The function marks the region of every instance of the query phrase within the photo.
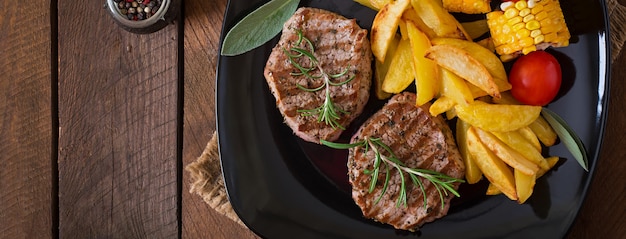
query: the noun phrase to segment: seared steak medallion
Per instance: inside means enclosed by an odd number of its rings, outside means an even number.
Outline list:
[[[444,120],[440,117],[432,117],[428,112],[428,106],[415,107],[415,93],[401,93],[391,98],[388,103],[365,122],[352,138],[351,143],[362,141],[366,137],[382,139],[383,143],[391,148],[396,157],[408,167],[433,170],[461,180],[464,176],[464,166],[450,129]],[[427,197],[427,204],[424,208],[424,198],[420,188],[412,184],[406,173],[407,206],[396,204],[400,189],[400,174],[394,168],[390,168],[390,179],[384,196],[377,202],[382,190],[385,179],[385,165],[381,164],[381,168],[374,191],[369,192],[372,174],[363,173],[374,168],[374,154],[373,150],[366,151],[362,146],[349,149],[348,170],[349,180],[352,185],[352,196],[357,205],[361,208],[364,216],[393,226],[398,229],[409,230],[415,230],[425,223],[430,222],[447,214],[449,207],[449,202],[454,195],[449,193],[445,198],[443,209],[439,195],[433,184],[424,178],[420,178],[424,185]],[[459,184],[455,183],[456,190]]]
[[[366,30],[360,28],[354,19],[349,19],[334,13],[325,10],[310,8],[300,8],[295,13],[283,26],[282,34],[278,43],[273,49],[266,64],[264,74],[271,91],[275,98],[277,106],[284,118],[286,124],[291,127],[296,135],[309,142],[319,143],[321,139],[329,141],[336,140],[342,132],[362,111],[368,100],[372,74],[371,64],[372,60],[372,55]],[[348,83],[329,87],[329,93],[339,117],[337,121],[339,126],[334,127],[318,120],[318,114],[303,115],[303,110],[309,110],[317,108],[324,104],[326,97],[326,90],[310,91],[303,90],[299,85],[305,88],[312,89],[322,86],[325,81],[321,78],[313,78],[299,74],[300,70],[294,67],[294,63],[307,67],[312,66],[311,59],[306,57],[291,58],[285,53],[294,47],[304,48],[314,54],[320,68],[329,75],[341,75],[330,79],[334,83],[344,82],[351,79]],[[311,41],[313,49],[309,49],[306,43],[297,44],[300,34]],[[311,70],[311,75],[321,75],[320,69]]]

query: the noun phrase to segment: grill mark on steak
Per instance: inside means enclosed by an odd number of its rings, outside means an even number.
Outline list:
[[[428,105],[420,107],[415,107],[415,93],[403,93],[393,96],[386,105],[367,120],[352,138],[351,143],[360,141],[367,137],[380,138],[408,168],[421,168],[436,171],[460,179],[464,177],[464,167],[450,129],[441,117],[432,117],[427,110]],[[407,206],[396,206],[397,198],[400,192],[400,177],[395,168],[390,168],[390,178],[387,191],[379,202],[375,203],[381,192],[386,177],[385,164],[381,164],[381,170],[378,177],[377,185],[373,192],[368,192],[372,176],[364,173],[364,169],[372,170],[375,155],[371,149],[367,152],[361,147],[356,147],[349,150],[348,167],[349,180],[352,185],[352,196],[357,205],[361,208],[364,216],[393,226],[398,229],[409,230],[415,230],[425,223],[430,222],[447,214],[449,207],[449,202],[454,195],[450,194],[444,198],[444,205],[442,209],[440,198],[435,186],[426,179],[420,178],[424,186],[427,197],[427,204],[425,208],[423,195],[419,187],[413,185],[409,177],[405,174],[407,194]],[[459,188],[457,182],[455,189]]]
[[[339,123],[344,129],[361,113],[368,100],[372,74],[371,64],[372,60],[372,55],[366,29],[360,28],[354,19],[347,19],[340,15],[324,10],[312,8],[301,8],[284,24],[281,37],[277,45],[273,48],[265,67],[264,75],[272,93],[276,100],[277,107],[283,116],[287,125],[293,130],[296,135],[306,141],[317,143],[322,139],[329,141],[335,141],[343,131],[340,127],[334,128],[322,122],[318,122],[317,115],[309,116],[302,116],[298,110],[308,110],[316,108],[322,105],[325,99],[325,89],[315,92],[308,92],[298,88],[298,84],[310,88],[315,88],[324,84],[322,79],[313,80],[302,76],[294,76],[290,74],[298,71],[291,63],[282,49],[290,49],[298,39],[297,30],[301,30],[305,37],[311,40],[315,49],[315,55],[324,71],[329,74],[337,74],[343,72],[349,66],[349,71],[343,76],[331,81],[336,82],[342,82],[354,76],[353,80],[342,86],[330,86],[330,94],[336,107],[342,111],[348,112],[348,114],[339,113]],[[304,66],[310,66],[310,60],[304,56],[296,60]]]

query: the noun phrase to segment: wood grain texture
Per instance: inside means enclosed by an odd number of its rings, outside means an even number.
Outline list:
[[[53,189],[54,185],[52,166],[52,129],[51,86],[52,82],[51,69],[51,46],[50,1],[36,1],[19,4],[4,0],[0,5],[0,79],[0,141],[0,238],[51,238],[53,234]]]
[[[127,32],[116,25],[100,4],[87,4],[81,1],[60,1],[58,7],[59,87],[59,237],[64,238],[177,238],[179,234],[178,149],[179,100],[178,27],[175,23],[155,33],[147,35],[138,35]]]
[[[187,165],[200,156],[215,129],[215,77],[220,33],[227,0],[221,0],[208,1],[202,0],[187,0],[185,4],[184,13],[185,17],[184,32],[184,105],[183,152],[183,164]],[[192,181],[187,171],[183,174],[182,211],[182,238],[255,238],[254,234],[211,208],[197,195],[189,193],[189,186]]]

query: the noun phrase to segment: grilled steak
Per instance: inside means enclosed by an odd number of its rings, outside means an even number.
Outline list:
[[[464,166],[450,129],[441,117],[433,117],[428,113],[427,106],[415,107],[415,93],[401,93],[391,98],[388,103],[365,122],[352,138],[352,143],[362,141],[364,137],[381,138],[384,144],[390,147],[396,157],[408,167],[432,170],[460,179],[464,177]],[[361,208],[364,216],[393,226],[398,229],[415,230],[425,223],[430,222],[447,214],[449,207],[449,202],[454,195],[450,194],[444,199],[445,204],[442,209],[439,194],[433,185],[425,179],[419,178],[424,184],[427,197],[427,206],[424,207],[423,194],[419,187],[413,185],[405,172],[407,195],[407,207],[401,205],[397,207],[396,202],[400,189],[400,175],[394,168],[390,169],[390,179],[384,196],[376,203],[381,193],[385,179],[385,165],[381,164],[381,168],[374,191],[368,192],[371,181],[371,174],[366,174],[363,170],[373,170],[374,154],[372,150],[365,151],[363,147],[356,147],[349,150],[348,168],[349,180],[352,185],[352,196],[357,205]],[[457,182],[455,189],[459,187]]]
[[[321,139],[332,141],[337,139],[345,128],[361,113],[368,99],[372,73],[371,65],[372,55],[366,30],[360,28],[354,19],[349,19],[334,13],[325,10],[310,8],[300,8],[295,13],[283,26],[282,34],[278,43],[273,49],[266,64],[264,74],[271,91],[275,98],[277,106],[284,118],[287,125],[291,127],[296,135],[309,142],[319,143]],[[334,127],[318,120],[318,114],[304,116],[301,111],[318,108],[324,104],[327,90],[323,89],[313,92],[306,91],[298,87],[298,85],[311,89],[324,85],[323,77],[314,79],[303,75],[293,74],[300,72],[290,60],[285,51],[294,47],[305,48],[314,53],[323,71],[330,75],[336,75],[345,72],[341,77],[330,78],[333,83],[343,82],[353,77],[348,83],[338,86],[331,86],[329,93],[340,118],[336,122],[342,127]],[[299,38],[298,31],[311,41],[314,50],[308,49],[306,43],[296,45]],[[296,63],[306,67],[312,66],[311,60],[305,56],[293,59]],[[320,69],[314,69],[311,74],[320,76]]]

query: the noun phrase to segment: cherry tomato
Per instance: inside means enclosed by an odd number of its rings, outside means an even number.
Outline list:
[[[522,103],[530,105],[543,106],[551,102],[557,94],[560,88],[562,80],[562,74],[560,65],[554,56],[544,51],[535,51],[526,55],[519,57],[513,65],[509,75],[509,81],[512,86],[511,92],[514,97]]]

